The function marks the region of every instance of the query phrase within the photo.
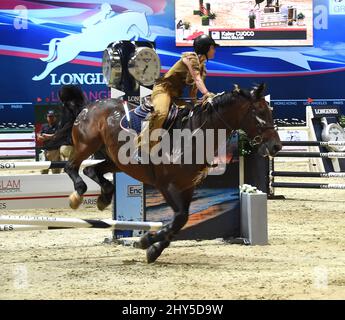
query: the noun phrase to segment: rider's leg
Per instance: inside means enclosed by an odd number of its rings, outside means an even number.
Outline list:
[[[138,138],[137,144],[141,146],[142,150],[148,150],[146,146],[152,147],[154,145],[150,141],[150,139],[143,139],[143,137],[149,136],[153,130],[162,128],[164,122],[168,115],[171,102],[171,97],[169,93],[159,85],[155,87],[151,96],[151,100],[154,107],[154,111],[150,117],[148,126],[145,126]],[[149,131],[149,134],[146,132]]]
[[[170,106],[171,102],[171,98],[170,96],[167,92],[163,92],[154,96],[153,95],[152,102],[154,106],[154,111],[151,121],[150,119],[149,129],[150,134],[156,129],[162,129],[164,123],[169,113]],[[152,148],[157,142],[150,141],[150,148]]]

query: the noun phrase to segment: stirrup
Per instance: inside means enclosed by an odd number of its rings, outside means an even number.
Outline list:
[[[150,160],[149,161],[150,157],[150,153],[147,155],[146,153],[144,154],[148,156],[146,157],[144,157],[145,162],[143,163],[143,161],[142,152],[140,147],[139,147],[135,149],[132,158],[134,160],[139,164],[149,164]],[[148,162],[145,161],[148,159]],[[140,149],[140,153],[139,151]]]
[[[140,164],[142,161],[142,159],[140,155],[139,154],[139,149],[140,149],[138,146],[137,149],[136,147],[132,158]]]

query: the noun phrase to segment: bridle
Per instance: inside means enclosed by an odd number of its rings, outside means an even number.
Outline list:
[[[247,112],[246,113],[242,119],[240,123],[240,127],[242,127],[242,125],[250,113],[252,119],[253,117],[256,122],[256,126],[258,134],[248,141],[251,147],[255,147],[263,142],[262,134],[267,130],[273,130],[276,128],[272,125],[273,126],[267,126],[265,121],[261,120],[257,114],[255,107],[251,104],[248,108]]]
[[[240,126],[238,127],[243,128],[242,124],[244,124],[247,119],[249,115],[256,121],[256,127],[258,131],[258,135],[257,135],[248,141],[251,147],[254,147],[261,144],[263,141],[262,135],[264,131],[272,129],[275,129],[275,126],[269,126],[265,125],[266,121],[260,121],[260,119],[257,114],[256,111],[255,107],[251,104],[240,122]],[[209,101],[208,105],[212,107],[214,112],[218,118],[224,125],[224,126],[232,132],[234,129],[229,126],[224,120],[221,116],[216,108],[214,108],[212,101]]]

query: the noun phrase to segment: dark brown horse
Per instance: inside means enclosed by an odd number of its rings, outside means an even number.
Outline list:
[[[81,162],[99,150],[103,150],[106,160],[96,165],[84,169],[84,173],[101,186],[101,194],[98,199],[97,206],[101,210],[109,205],[112,199],[114,188],[113,184],[102,176],[108,172],[124,172],[136,179],[157,188],[174,211],[174,220],[156,233],[146,233],[136,245],[143,249],[147,249],[147,259],[149,263],[154,262],[188,220],[188,212],[196,182],[200,180],[208,166],[207,162],[188,164],[123,164],[119,159],[119,150],[126,142],[119,142],[119,136],[122,131],[120,120],[125,114],[123,102],[117,99],[107,99],[92,103],[79,114],[73,126],[72,136],[75,149],[74,159],[67,164],[65,170],[74,182],[75,192],[70,195],[70,203],[72,208],[77,208],[82,200],[82,196],[86,191],[86,185],[78,173]],[[263,96],[264,85],[260,85],[249,91],[240,89],[236,86],[232,92],[219,95],[214,98],[212,102],[202,107],[194,107],[192,116],[186,117],[178,116],[174,128],[188,128],[192,130],[221,129],[225,130],[228,138],[234,129],[243,129],[251,140],[258,148],[258,152],[264,156],[274,156],[281,148],[281,143],[277,132],[274,128],[271,111]],[[198,148],[194,143],[193,148]],[[216,142],[214,148],[218,147]]]

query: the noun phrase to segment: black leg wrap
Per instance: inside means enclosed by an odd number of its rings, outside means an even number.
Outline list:
[[[145,234],[140,238],[140,240],[134,243],[134,247],[141,249],[143,249],[143,250],[148,248],[154,243],[153,239],[154,235],[151,233],[149,232]]]
[[[87,190],[87,186],[85,182],[80,178],[79,177],[76,181],[75,185],[75,189],[80,196],[82,196]]]
[[[90,167],[86,167],[83,169],[83,173],[87,176],[91,178],[92,177],[95,175],[94,168]]]
[[[152,243],[163,241],[171,241],[173,236],[173,232],[170,228],[169,226],[165,226],[155,234],[153,238],[154,242]]]
[[[101,189],[102,187],[102,193],[104,193],[108,195],[110,194],[112,195],[114,191],[114,185],[110,182],[106,180],[102,183]]]
[[[143,236],[140,239],[135,245],[135,247],[143,249],[147,249],[148,248],[152,245],[157,242],[163,242],[168,240],[169,244],[172,239],[174,234],[172,230],[171,230],[169,226],[166,226],[154,234],[150,233],[147,233]]]
[[[107,194],[101,193],[97,200],[97,206],[99,210],[104,210],[110,204],[112,199],[113,193]]]
[[[72,166],[70,162],[67,162],[64,168],[64,172],[68,174],[69,176],[73,176],[77,174],[78,174],[78,170],[77,170]]]

